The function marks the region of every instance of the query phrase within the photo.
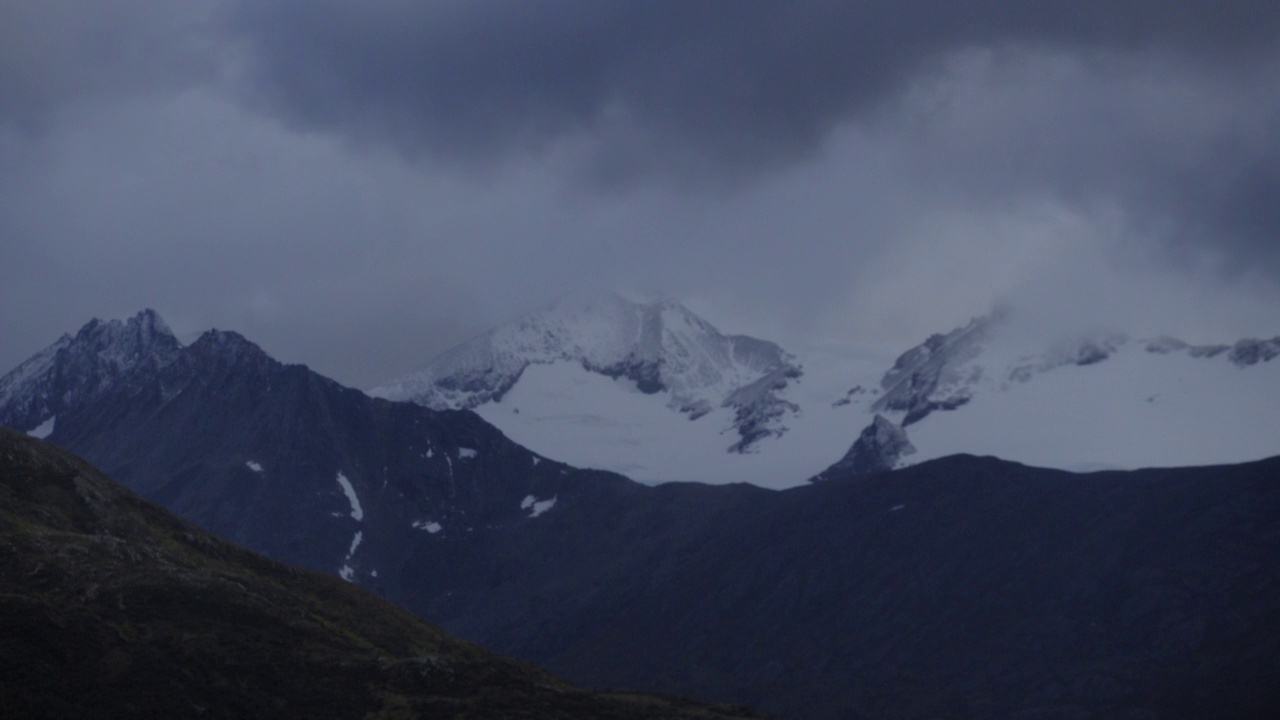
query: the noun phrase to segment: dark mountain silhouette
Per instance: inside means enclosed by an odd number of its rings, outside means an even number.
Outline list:
[[[7,717],[35,718],[128,717],[253,717],[690,718],[760,717],[748,711],[633,693],[582,691],[528,664],[501,657],[449,636],[428,623],[338,578],[285,566],[223,541],[128,492],[81,460],[48,444],[0,427],[0,627],[0,703]]]

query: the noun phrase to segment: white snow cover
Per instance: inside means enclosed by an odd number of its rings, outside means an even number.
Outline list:
[[[251,460],[246,462],[246,466],[252,471],[256,473],[263,473],[263,465]]]
[[[349,500],[351,507],[351,511],[350,516],[357,521],[362,521],[363,517],[363,511],[360,502],[354,489],[350,482],[340,470],[337,474],[336,480]]]
[[[338,572],[341,578],[349,582],[354,582],[355,570],[350,566],[349,562],[354,555],[362,541],[362,531],[357,531],[354,535],[343,565]],[[376,577],[376,570],[373,575]]]
[[[27,435],[40,439],[46,439],[51,435],[55,427],[56,419],[56,415],[46,420],[38,426],[29,431]]]
[[[1074,470],[1215,464],[1250,461],[1280,453],[1280,359],[1239,366],[1224,352],[1211,357],[1196,357],[1190,352],[1152,352],[1144,340],[1118,338],[1109,357],[1089,364],[1059,363],[1064,345],[1029,361],[998,340],[974,362],[982,374],[972,385],[970,402],[954,411],[935,412],[906,430],[919,452],[909,460],[918,462],[954,453],[989,454],[1034,465]],[[1030,377],[1022,378],[1029,364],[1033,369]],[[1068,343],[1065,355],[1074,357]]]
[[[969,402],[953,410],[936,410],[905,428],[917,452],[902,459],[910,465],[955,453],[988,454],[1028,464],[1074,470],[1246,462],[1280,453],[1280,356],[1241,366],[1227,349],[1214,354],[1180,344],[1108,334],[1046,343],[995,331],[948,371],[940,388],[944,397],[970,396]],[[801,484],[840,458],[874,417],[873,405],[884,395],[880,382],[903,349],[832,345],[801,350],[805,374],[778,395],[802,408],[782,437],[764,439],[751,454],[724,454],[724,438],[732,434],[732,411],[722,407],[693,423],[669,411],[662,395],[644,395],[628,383],[589,373],[573,361],[531,366],[501,401],[483,404],[475,410],[510,438],[544,456],[578,466],[612,470],[643,482],[694,481],[714,483],[747,482],[776,489]],[[1081,365],[1089,347],[1109,348],[1109,356]],[[897,424],[906,418],[904,411],[882,411]]]
[[[467,448],[463,447],[459,447],[459,459],[470,459],[476,457],[478,453],[475,449]]]
[[[513,440],[543,456],[576,466],[614,471],[645,483],[688,481],[716,483],[748,482],[767,487],[785,487],[801,484],[840,458],[871,419],[869,394],[856,395],[848,405],[832,406],[855,384],[873,387],[895,356],[890,350],[852,346],[821,346],[804,354],[804,375],[778,394],[803,409],[797,416],[787,418],[788,433],[760,441],[751,454],[726,453],[724,448],[737,439],[734,409],[719,407],[694,422],[668,409],[665,394],[642,394],[626,379],[615,380],[587,371],[573,361],[530,366],[505,398],[476,407],[475,411]]]
[[[1058,337],[1007,309],[913,348],[871,346],[842,341],[794,349],[794,358],[772,343],[744,338],[753,349],[743,354],[735,336],[725,336],[675,302],[636,303],[614,296],[577,298],[471,341],[441,356],[425,370],[378,389],[373,394],[443,407],[470,407],[516,442],[540,455],[577,466],[615,471],[642,482],[694,481],[712,483],[747,482],[776,489],[802,484],[841,458],[878,413],[904,428],[916,453],[899,459],[900,466],[956,453],[988,454],[1031,464],[1074,470],[1248,461],[1280,452],[1280,340],[1201,347],[1168,338],[1132,338],[1120,332]],[[760,369],[779,359],[804,371],[771,391],[777,402],[764,404],[766,436],[749,445],[745,453],[726,453],[744,427],[739,407],[724,405],[725,393],[762,377]],[[662,391],[645,394],[634,380],[597,372],[619,362],[660,358]]]
[[[434,534],[439,532],[443,529],[440,523],[433,521],[416,521],[412,523],[412,528],[417,529],[424,530],[430,534]]]
[[[727,403],[768,407],[772,387],[750,387],[754,383],[795,370],[791,356],[773,343],[744,336],[725,335],[675,301],[634,302],[611,293],[571,296],[547,311],[533,314],[457,347],[436,358],[426,368],[369,391],[371,395],[397,400],[409,400],[437,409],[473,408],[503,397],[528,369],[564,361],[606,375],[643,375],[647,390],[659,389],[666,408],[693,418]],[[786,432],[775,417],[765,421],[773,431]],[[731,436],[721,449],[733,444]],[[788,408],[780,408],[778,415],[785,415]]]
[[[528,495],[522,500],[521,507],[523,509],[530,510],[529,518],[535,518],[548,511],[557,503],[558,496],[545,500],[538,500],[532,495]]]

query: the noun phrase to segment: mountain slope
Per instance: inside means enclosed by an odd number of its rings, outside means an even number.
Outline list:
[[[401,550],[495,523],[524,521],[523,498],[552,499],[561,485],[579,471],[539,457],[513,443],[471,412],[438,412],[412,404],[373,399],[297,365],[281,365],[238,334],[209,330],[190,345],[125,368],[61,405],[49,439],[84,456],[139,493],[217,533],[283,561],[332,572],[386,592],[393,592]],[[18,411],[0,417],[0,423],[29,430],[34,419],[17,405]],[[57,354],[90,354],[74,343]],[[46,382],[44,377],[33,377],[28,386]]]
[[[97,395],[109,391],[120,379],[135,370],[144,368],[153,372],[168,365],[178,355],[180,344],[161,318],[153,310],[145,310],[128,320],[90,321],[74,337],[66,335],[0,379],[0,416],[6,424],[26,428],[44,427],[49,432],[56,422],[56,416],[65,408],[92,401]]]
[[[135,497],[82,461],[49,445],[0,427],[0,577],[5,578],[0,598],[0,703],[9,717],[422,717],[705,718],[756,717],[746,711],[628,693],[583,692],[529,665],[488,653],[336,578],[300,571],[256,555],[217,538]]]
[[[436,409],[477,407],[502,401],[531,366],[570,362],[600,376],[627,381],[634,390],[644,394],[662,394],[665,406],[695,420],[719,408],[729,408],[738,438],[728,449],[734,452],[747,452],[762,438],[785,434],[785,418],[797,409],[775,394],[802,373],[791,357],[774,343],[738,335],[722,335],[715,327],[672,300],[637,303],[612,294],[567,298],[551,309],[528,316],[444,353],[422,370],[370,391],[373,396],[416,402]]]
[[[778,492],[747,485],[667,484],[649,488],[609,473],[574,470],[519,448],[471,412],[438,412],[412,404],[373,399],[296,366],[280,365],[237,334],[209,332],[162,369],[130,371],[88,402],[64,408],[49,438],[117,469],[122,480],[243,542],[348,578],[436,621],[451,632],[539,663],[585,684],[640,687],[754,705],[792,717],[1252,717],[1276,701],[1280,591],[1280,460],[1238,466],[1077,475],[970,457],[947,458],[865,477],[835,471],[826,482]],[[861,412],[875,392],[848,393],[830,412]],[[954,411],[932,411],[908,432],[979,407],[978,398]],[[1070,365],[1083,373],[1106,365]]]
[[[901,470],[774,492],[746,486],[661,485],[618,500],[608,488],[581,487],[560,495],[556,516],[537,526],[501,528],[453,542],[446,553],[411,558],[423,581],[413,589],[412,606],[466,636],[537,661],[583,683],[621,683],[746,703],[796,718],[1156,717],[1160,718],[1265,717],[1280,701],[1280,458],[1247,465],[1080,475],[1015,465],[990,458],[952,457]]]

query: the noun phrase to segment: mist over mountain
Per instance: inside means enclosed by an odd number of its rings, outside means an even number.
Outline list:
[[[788,418],[800,409],[777,395],[803,373],[791,356],[774,343],[740,335],[722,335],[716,328],[675,301],[634,302],[612,293],[569,296],[544,312],[532,314],[457,347],[433,360],[424,369],[369,391],[373,396],[410,401],[438,409],[457,408],[473,409],[487,403],[500,403],[530,366],[572,363],[591,373],[631,383],[636,391],[648,395],[661,393],[668,407],[696,420],[720,408],[729,410],[738,438],[727,449],[732,452],[750,452],[760,439],[783,436]]]

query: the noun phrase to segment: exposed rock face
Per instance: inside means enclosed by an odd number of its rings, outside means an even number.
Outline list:
[[[1247,339],[1239,341],[1232,347],[1228,357],[1235,364],[1240,367],[1245,367],[1262,362],[1268,362],[1280,355],[1280,336],[1269,340]]]
[[[718,407],[734,408],[739,441],[730,446],[730,452],[748,452],[759,439],[786,433],[785,418],[799,409],[776,394],[802,373],[794,358],[773,343],[741,335],[726,335],[675,301],[665,300],[639,304],[611,294],[569,298],[555,307],[500,328],[444,353],[421,370],[369,391],[374,396],[413,402],[436,409],[470,409],[503,398],[530,365],[567,361],[580,364],[586,370],[614,378],[627,378],[643,393],[669,392],[668,407],[695,420]]]
[[[735,452],[749,452],[757,441],[767,437],[780,437],[788,430],[783,423],[788,415],[799,412],[800,408],[796,404],[779,398],[776,393],[786,388],[789,381],[798,378],[801,373],[798,367],[783,364],[754,382],[735,391],[724,400],[724,406],[735,408],[735,424],[741,439],[729,448]]]
[[[1267,340],[1251,338],[1241,339],[1233,345],[1218,344],[1193,346],[1179,339],[1167,336],[1162,336],[1148,342],[1146,348],[1148,352],[1163,354],[1175,352],[1187,352],[1190,356],[1200,358],[1211,358],[1224,353],[1228,353],[1227,357],[1229,361],[1242,368],[1270,361],[1280,356],[1280,337]]]
[[[916,450],[908,439],[906,431],[881,415],[877,414],[872,422],[860,435],[843,458],[822,473],[811,480],[820,481],[833,477],[852,475],[859,475],[890,470],[896,467],[900,458],[913,454]]]
[[[92,401],[124,380],[136,369],[155,372],[171,363],[179,354],[180,344],[160,317],[153,310],[144,310],[127,321],[90,321],[75,336],[65,335],[48,348],[34,356],[0,379],[0,422],[16,427],[34,427],[60,414],[63,409]]]
[[[904,412],[905,416],[902,423],[904,427],[923,419],[934,410],[952,410],[968,402],[971,396],[969,385],[980,377],[982,369],[965,365],[979,356],[993,324],[1001,320],[1000,315],[975,319],[965,326],[944,335],[936,333],[923,343],[900,356],[880,382],[884,393],[872,406],[874,412]]]

